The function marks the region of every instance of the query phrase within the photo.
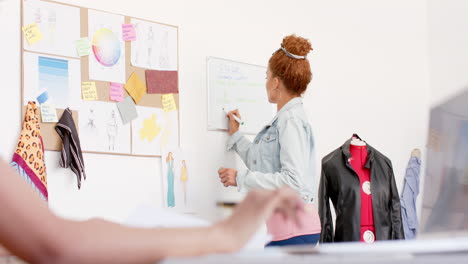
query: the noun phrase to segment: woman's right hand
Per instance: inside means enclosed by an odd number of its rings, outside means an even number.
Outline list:
[[[227,116],[229,119],[229,126],[228,131],[229,135],[232,135],[239,130],[239,128],[240,124],[234,119],[234,115],[241,119],[240,113],[239,112],[237,108],[236,110],[235,110],[228,112]]]
[[[287,219],[291,219],[298,227],[303,226],[298,217],[298,213],[304,210],[304,203],[300,198],[296,191],[287,186],[276,190],[254,190],[250,191],[242,202],[237,205],[231,217],[223,221],[218,223],[218,225],[231,241],[233,249],[239,249],[247,243],[252,236],[265,221],[269,217],[275,212],[281,213]]]

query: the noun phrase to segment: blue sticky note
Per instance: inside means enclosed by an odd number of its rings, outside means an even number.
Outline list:
[[[48,100],[48,93],[49,92],[45,91],[44,92],[40,94],[37,98],[38,103],[41,104],[42,104]]]

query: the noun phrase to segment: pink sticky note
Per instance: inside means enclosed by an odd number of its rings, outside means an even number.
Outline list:
[[[133,24],[122,24],[122,36],[124,41],[135,41],[136,39],[136,34],[135,29]]]
[[[124,84],[115,83],[111,82],[110,85],[110,100],[118,102],[122,102],[124,93],[123,88]]]

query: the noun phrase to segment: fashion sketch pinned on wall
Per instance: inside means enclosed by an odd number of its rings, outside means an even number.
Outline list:
[[[80,59],[70,59],[53,56],[44,55],[36,53],[24,52],[23,61],[23,67],[24,75],[29,77],[24,79],[24,88],[23,105],[25,105],[30,101],[37,101],[37,96],[46,91],[49,99],[56,107],[64,109],[68,107],[75,110],[79,107],[81,100],[81,87],[80,78],[81,74],[80,67]]]
[[[178,145],[179,132],[178,125],[178,111],[165,112],[160,108],[155,108],[136,106],[138,117],[132,121],[132,150],[133,154],[146,155],[161,155],[161,149],[169,147],[177,147]]]
[[[79,132],[81,141],[82,149],[88,151],[94,151],[114,153],[130,153],[130,124],[123,125],[121,120],[119,114],[116,104],[96,101],[85,101],[79,111]]]
[[[177,211],[187,212],[191,211],[191,207],[192,202],[190,198],[190,183],[192,180],[190,172],[190,163],[187,159],[188,157],[181,148],[167,148],[162,150],[161,156],[162,166],[162,175],[164,202],[164,207],[173,208]]]
[[[131,64],[134,66],[157,70],[169,70],[173,71],[177,70],[177,28],[136,19],[132,19],[131,21],[135,26],[137,37],[137,39],[131,43]]]
[[[71,57],[78,57],[76,52],[75,41],[80,38],[80,8],[42,1],[30,1],[23,0],[23,25],[29,25],[35,22],[43,37],[42,40],[30,46],[24,38],[24,47],[26,50]]]
[[[92,47],[92,51],[89,57],[89,78],[92,80],[98,80],[119,83],[125,83],[125,44],[122,38],[122,23],[124,23],[124,16],[117,15],[93,10],[88,10],[88,32]]]

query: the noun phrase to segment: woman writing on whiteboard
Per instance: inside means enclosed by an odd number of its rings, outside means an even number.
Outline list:
[[[273,241],[266,246],[277,246],[307,244],[316,244],[320,236],[321,227],[317,211],[313,204],[315,176],[315,168],[314,143],[311,128],[305,113],[301,96],[306,90],[312,76],[309,63],[306,57],[312,48],[310,42],[303,38],[292,35],[284,38],[280,48],[274,52],[269,60],[266,79],[266,88],[269,102],[277,104],[277,114],[257,135],[252,143],[239,131],[239,122],[235,120],[235,115],[239,121],[240,115],[237,109],[228,113],[230,138],[228,142],[228,149],[235,150],[247,166],[246,170],[237,170],[230,168],[221,168],[218,173],[222,183],[226,186],[237,186],[239,191],[247,191],[253,188],[270,189],[275,189],[285,185],[289,186],[298,192],[304,201],[306,210],[300,216],[305,224],[301,228],[275,214],[267,220],[268,231],[273,237]]]

